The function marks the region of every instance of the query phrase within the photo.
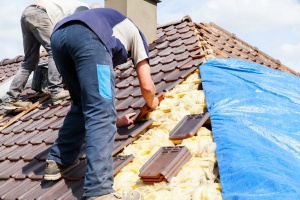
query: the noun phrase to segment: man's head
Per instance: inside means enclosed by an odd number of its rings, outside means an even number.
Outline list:
[[[81,6],[77,7],[74,13],[75,13],[82,11],[90,9],[89,8],[85,6]]]
[[[98,3],[92,3],[89,7],[91,8],[89,9],[97,8],[101,8],[102,6]]]

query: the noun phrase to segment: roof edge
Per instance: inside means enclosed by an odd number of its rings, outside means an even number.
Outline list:
[[[275,64],[277,65],[277,66],[276,70],[279,67],[283,69],[278,71],[283,71],[288,72],[297,76],[300,76],[300,71],[299,73],[285,65],[281,63],[282,62],[278,59],[276,59],[264,52],[259,49],[258,47],[250,45],[250,44],[235,35],[235,34],[228,31],[216,24],[212,22],[209,22],[209,25],[221,31],[226,34],[230,37],[240,42],[244,45],[260,54],[266,58],[264,59],[268,59],[271,61]]]

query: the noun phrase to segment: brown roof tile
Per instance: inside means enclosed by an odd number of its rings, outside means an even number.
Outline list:
[[[114,167],[114,175],[118,173],[122,168],[134,159],[134,156],[132,155],[129,155],[125,156],[117,156],[113,157]]]
[[[169,139],[174,140],[181,140],[190,137],[194,136],[196,133],[204,123],[208,120],[210,115],[209,114],[208,112],[207,112],[203,114],[199,114],[189,115],[185,116],[175,127],[170,133]]]
[[[151,118],[150,120],[144,121],[139,121],[127,127],[124,127],[118,128],[116,136],[116,140],[120,140],[127,139],[129,137],[135,137],[143,131],[153,123],[153,121]]]
[[[192,156],[192,155],[185,146],[176,146],[174,147],[161,147],[144,165],[140,168],[140,172],[139,175],[143,181],[145,183],[149,183],[160,182],[164,180],[168,181],[169,182],[172,177],[178,173],[180,169]]]

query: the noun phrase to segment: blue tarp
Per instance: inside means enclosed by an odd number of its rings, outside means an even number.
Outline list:
[[[230,59],[213,59],[208,61],[200,66],[201,76],[207,104],[208,110],[211,116],[212,131],[217,147],[216,151],[222,188],[222,194],[224,199],[261,200],[259,199],[274,200],[291,199],[296,200],[300,199],[300,78],[294,75],[278,71],[255,63],[242,60],[228,58]]]

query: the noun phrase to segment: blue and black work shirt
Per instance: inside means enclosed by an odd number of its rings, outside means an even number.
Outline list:
[[[114,67],[115,66],[127,62],[128,57],[132,58],[135,65],[139,62],[143,60],[148,58],[148,48],[146,40],[144,36],[140,30],[134,25],[132,21],[117,11],[112,9],[104,8],[95,8],[88,10],[78,12],[65,18],[57,23],[53,31],[54,32],[62,26],[67,23],[73,21],[79,21],[83,23],[89,27],[99,38],[104,44],[106,46],[112,57]]]

